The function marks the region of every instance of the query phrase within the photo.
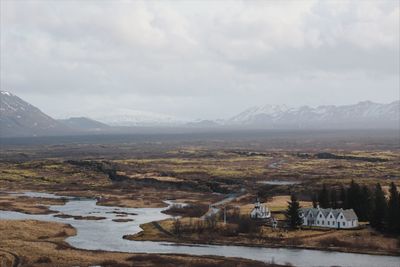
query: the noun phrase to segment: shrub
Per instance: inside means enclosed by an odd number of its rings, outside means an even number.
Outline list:
[[[183,207],[179,205],[173,204],[169,209],[164,212],[166,213],[175,216],[194,217],[200,217],[206,213],[208,209],[208,205],[192,204]]]
[[[238,229],[237,229],[239,233],[258,233],[260,230],[260,228],[256,222],[249,217],[247,216],[240,216],[239,220],[238,221]]]
[[[337,237],[328,237],[330,238],[323,239],[319,241],[320,245],[324,247],[331,247],[329,246],[341,247],[348,246],[349,244],[349,243],[338,239]]]
[[[52,262],[50,258],[45,256],[41,256],[43,257],[39,257],[36,261],[36,263],[50,263]]]

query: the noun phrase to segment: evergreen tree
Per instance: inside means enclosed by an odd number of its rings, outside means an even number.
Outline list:
[[[338,205],[337,193],[335,189],[334,189],[330,191],[330,207],[335,209],[338,208],[339,204]]]
[[[327,189],[325,184],[324,183],[321,191],[320,191],[318,196],[318,200],[320,207],[325,208],[329,208],[330,204],[329,197],[329,193],[328,189]]]
[[[340,207],[343,208],[347,208],[348,204],[347,206],[347,194],[346,190],[343,185],[342,185],[340,189]]]
[[[360,191],[359,198],[359,204],[358,216],[360,221],[367,221],[370,219],[372,206],[372,199],[370,190],[365,186],[363,186]]]
[[[384,227],[384,223],[385,217],[387,210],[387,204],[385,196],[379,183],[378,183],[375,188],[374,195],[374,200],[372,213],[370,222],[373,227],[381,231]]]
[[[386,220],[387,224],[389,230],[394,232],[400,230],[400,210],[399,193],[398,193],[396,185],[392,182],[389,190],[390,194],[388,204],[388,211]]]
[[[353,180],[352,179],[350,186],[347,191],[347,207],[345,208],[350,208],[354,209],[354,210],[358,217],[359,215],[360,217],[361,209],[361,193],[360,186]]]
[[[312,202],[313,208],[317,208],[318,204],[318,198],[317,194],[313,194],[312,197]]]
[[[301,225],[302,225],[303,221],[299,214],[300,210],[300,205],[295,195],[293,194],[291,195],[291,199],[288,203],[288,206],[286,214],[286,218],[289,225],[292,229],[296,228]]]

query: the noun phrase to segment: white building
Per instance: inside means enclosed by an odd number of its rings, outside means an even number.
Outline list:
[[[268,219],[271,217],[271,213],[269,209],[264,205],[263,205],[257,200],[255,204],[255,206],[252,211],[251,210],[250,217],[253,219]]]
[[[347,210],[339,209],[323,209],[318,207],[316,208],[302,208],[300,212],[300,216],[303,220],[303,226],[314,226],[332,228],[351,228],[358,227],[358,218],[353,209],[345,209]]]

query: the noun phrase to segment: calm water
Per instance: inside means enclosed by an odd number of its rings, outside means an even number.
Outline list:
[[[339,266],[372,267],[378,266],[383,267],[400,267],[400,257],[384,256],[335,252],[329,252],[301,249],[266,248],[235,246],[203,245],[178,245],[167,242],[131,241],[122,239],[123,235],[141,232],[140,224],[172,217],[160,212],[167,208],[128,208],[97,206],[96,201],[91,199],[79,200],[71,198],[65,205],[56,205],[50,206],[51,210],[70,215],[92,216],[107,217],[103,220],[75,220],[71,218],[56,218],[54,214],[44,215],[31,215],[18,212],[0,211],[0,219],[10,219],[14,220],[31,219],[46,221],[52,221],[70,224],[77,229],[77,235],[70,237],[66,240],[69,244],[77,248],[86,249],[112,251],[146,253],[166,253],[198,255],[211,255],[231,257],[239,257],[268,262],[273,261],[280,264],[290,263],[296,266]],[[129,222],[113,222],[117,218],[128,218],[134,220]],[[33,192],[26,194],[32,197],[49,195],[39,195]],[[127,217],[117,217],[118,213],[128,213]],[[51,197],[59,197],[52,194]],[[171,201],[166,204],[171,205]]]

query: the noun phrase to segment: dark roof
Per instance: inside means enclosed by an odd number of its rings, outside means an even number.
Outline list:
[[[317,216],[319,212],[321,212],[325,218],[332,212],[333,215],[336,220],[340,213],[344,213],[343,214],[347,221],[348,220],[353,220],[358,219],[358,218],[353,209],[348,209],[344,210],[340,208],[341,209],[334,209],[330,208],[326,209],[320,208],[301,208],[302,213],[303,211],[304,216],[309,216],[307,215],[311,212],[314,218],[315,217]]]

